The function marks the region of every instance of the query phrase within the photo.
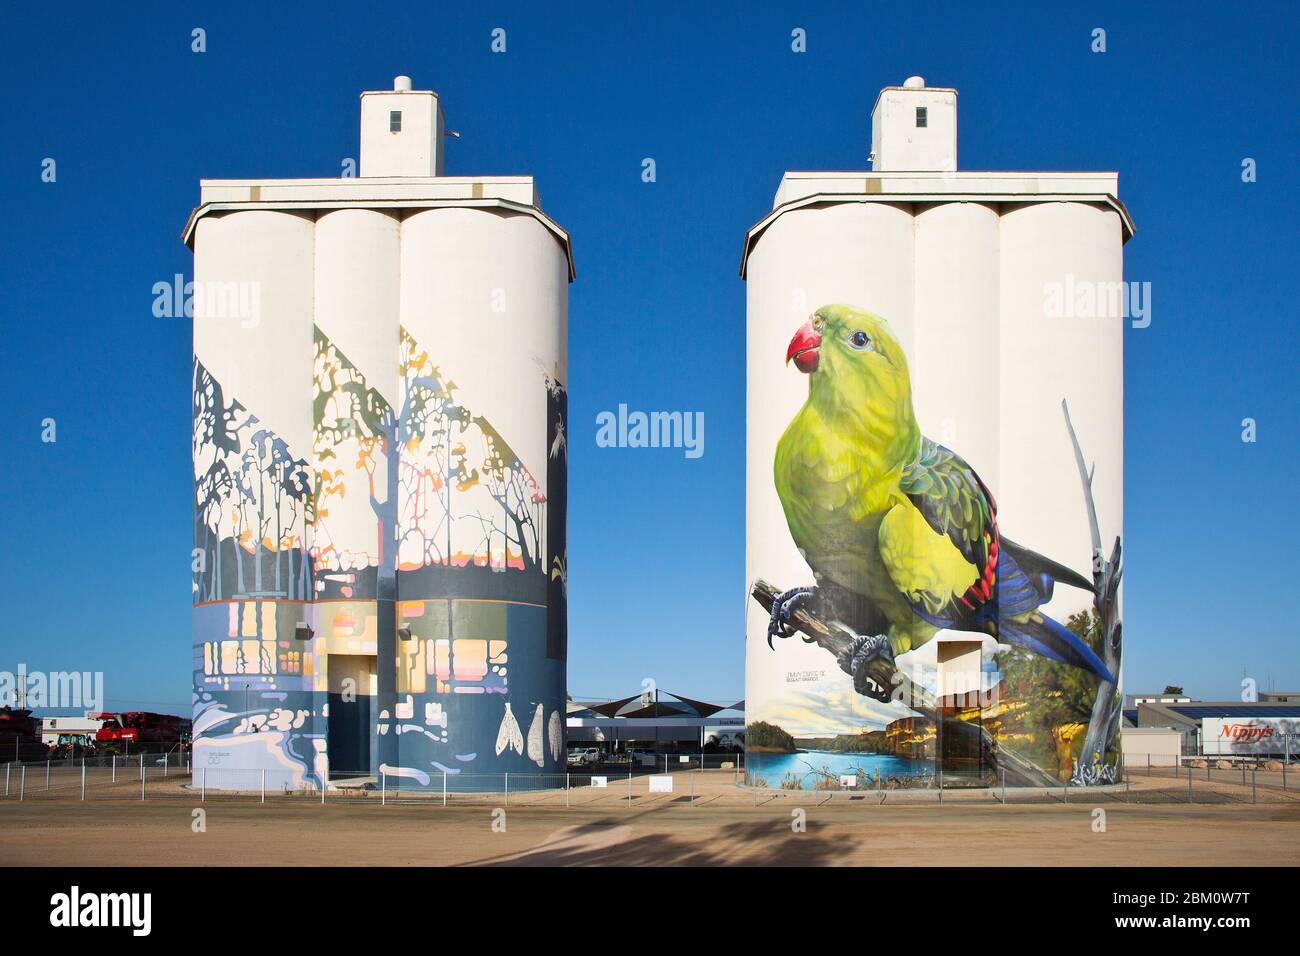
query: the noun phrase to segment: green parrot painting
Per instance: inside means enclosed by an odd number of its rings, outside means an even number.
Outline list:
[[[1104,681],[1115,682],[1103,662],[1078,636],[1040,611],[1058,582],[1092,592],[1093,584],[1081,575],[1000,535],[993,496],[972,468],[959,455],[921,435],[914,413],[908,367],[904,352],[882,318],[843,304],[819,308],[790,341],[786,359],[810,377],[808,397],[778,442],[774,464],[775,484],[793,539],[813,571],[818,586],[796,588],[779,595],[772,606],[767,639],[792,635],[791,614],[802,605],[815,605],[823,617],[850,628],[855,636],[846,665],[860,694],[887,701],[890,692],[864,677],[864,665],[877,658],[892,659],[927,642],[941,629],[978,632],[1089,671]]]

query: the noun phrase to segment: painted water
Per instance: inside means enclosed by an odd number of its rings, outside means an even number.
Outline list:
[[[869,781],[876,777],[912,778],[929,776],[933,772],[932,763],[889,755],[811,750],[792,753],[750,753],[746,755],[746,768],[751,781],[760,780],[770,788],[779,788],[788,774],[798,778],[803,789],[812,789],[823,769],[838,777],[863,772]]]

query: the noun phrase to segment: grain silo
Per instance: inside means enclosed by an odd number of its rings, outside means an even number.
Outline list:
[[[1123,325],[1134,306],[1122,276],[1122,247],[1134,231],[1112,173],[956,171],[956,90],[930,88],[918,76],[881,92],[873,110],[871,171],[785,173],[770,213],[747,232],[742,269],[747,285],[746,695],[750,776],[769,786],[811,784],[817,775],[932,785],[987,784],[997,780],[1044,785],[1063,779],[1102,781],[1117,777],[1120,649],[1117,543],[1122,530]],[[1088,467],[1101,547],[1097,547],[1070,424]]]
[[[360,173],[335,179],[206,180],[184,235],[195,256],[194,301],[194,768],[210,786],[254,787],[266,771],[274,788],[385,775],[389,786],[499,789],[501,772],[517,774],[512,786],[537,785],[563,765],[566,637],[566,400],[567,286],[574,276],[568,234],[544,214],[531,176],[442,176],[445,130],[439,97],[399,77],[392,90],[362,93]]]

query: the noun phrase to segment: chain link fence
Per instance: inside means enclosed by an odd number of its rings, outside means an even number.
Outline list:
[[[2,767],[4,800],[181,800],[189,802],[329,803],[428,806],[466,806],[564,808],[666,805],[740,807],[838,804],[889,805],[1106,803],[1173,804],[1274,803],[1300,799],[1294,768],[1268,759],[1186,757],[1150,758],[1129,767],[1122,783],[1107,786],[1009,787],[1005,776],[939,774],[905,779],[857,774],[838,776],[818,773],[783,786],[748,785],[742,763],[732,755],[712,766],[714,755],[657,754],[634,769],[569,770],[563,773],[512,773],[492,774],[388,772],[332,778],[289,769],[247,770],[191,766],[188,753],[96,756],[64,761],[11,762]]]

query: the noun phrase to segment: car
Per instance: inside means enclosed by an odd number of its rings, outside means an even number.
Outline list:
[[[594,766],[600,762],[600,751],[596,748],[584,748],[582,749],[568,751],[566,764],[570,767],[589,767]]]

